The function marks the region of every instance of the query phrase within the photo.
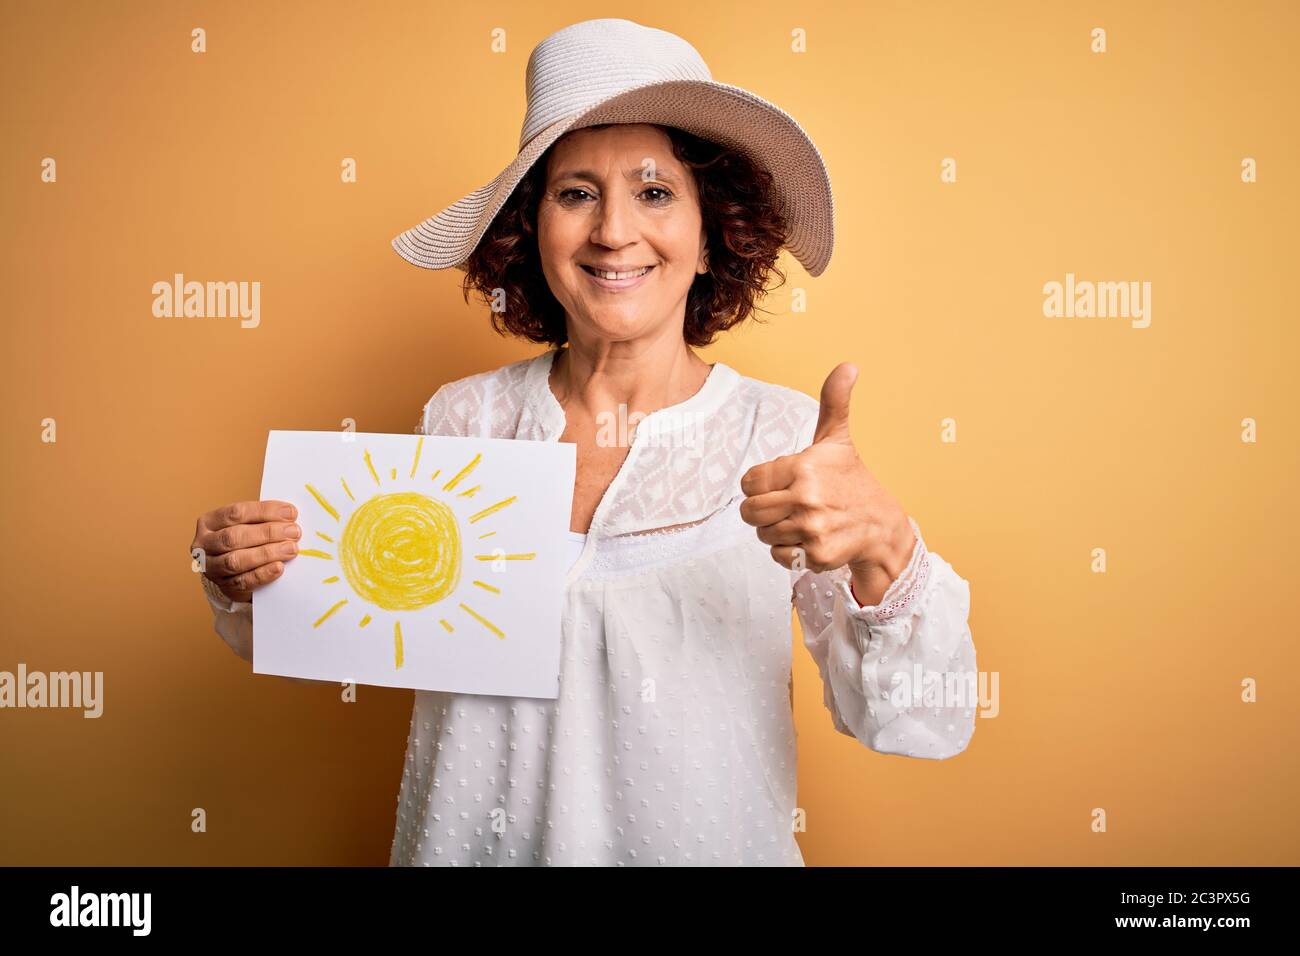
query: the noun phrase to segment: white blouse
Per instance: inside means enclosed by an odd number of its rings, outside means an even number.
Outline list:
[[[587,535],[569,533],[573,564],[566,580],[559,700],[415,692],[390,865],[803,865],[796,837],[796,745],[791,703],[791,602],[797,607],[804,640],[823,677],[825,703],[836,729],[879,752],[943,760],[965,750],[975,725],[972,695],[921,695],[914,678],[932,672],[962,675],[973,687],[977,662],[968,623],[969,586],[919,535],[909,564],[876,606],[860,607],[852,595],[848,570],[794,572],[779,565],[740,514],[740,477],[752,466],[811,445],[820,403],[802,392],[748,378],[718,361],[695,396],[641,419],[624,462],[599,503]],[[557,441],[566,418],[548,383],[555,349],[539,356],[442,385],[425,406],[418,433]],[[204,578],[218,633],[243,657],[251,659],[251,603],[231,602]]]

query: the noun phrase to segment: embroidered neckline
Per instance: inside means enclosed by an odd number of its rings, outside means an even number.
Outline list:
[[[737,388],[741,376],[723,362],[715,362],[708,377],[696,393],[683,401],[646,415],[638,424],[627,455],[597,504],[587,534],[601,537],[605,533],[607,516],[619,500],[625,483],[636,468],[639,450],[646,446],[649,434],[657,444],[663,435],[674,431],[679,425],[699,419],[707,424],[710,417]],[[566,415],[550,387],[549,376],[559,349],[553,348],[541,354],[529,364],[525,379],[525,395],[543,425],[543,440],[558,441],[566,425]],[[580,569],[585,561],[585,557],[574,567]]]
[[[657,410],[643,417],[638,424],[629,454],[640,444],[643,435],[652,434],[661,435],[676,430],[689,420],[705,421],[734,389],[740,380],[739,372],[717,360],[702,385],[693,395],[680,402]],[[557,441],[567,422],[563,408],[550,388],[549,379],[555,358],[561,348],[552,348],[540,354],[529,363],[525,379],[526,398],[543,427],[545,440]]]

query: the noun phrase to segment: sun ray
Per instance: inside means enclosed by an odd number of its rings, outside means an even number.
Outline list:
[[[325,579],[321,582],[327,584],[331,583],[335,583],[340,580],[339,576],[335,575]]]
[[[341,520],[339,514],[331,504],[310,484],[305,484],[306,488],[323,508],[329,514],[337,521]]]
[[[423,440],[423,435],[418,440],[409,477],[414,479],[421,453]]]
[[[496,587],[479,580],[474,580],[473,584],[491,592],[497,594],[501,593],[500,589]]]
[[[480,540],[481,539],[493,536],[498,533],[495,531],[490,531],[483,534],[479,535]]]
[[[313,627],[316,628],[333,614],[340,608],[348,603],[348,599],[342,599],[331,607],[318,619],[314,622]]]
[[[454,628],[445,618],[440,620],[441,625],[449,632],[454,632]]]
[[[460,492],[458,496],[467,497],[471,497],[482,487],[477,485],[465,491]]]
[[[394,635],[396,668],[399,669],[403,666],[404,659],[402,635],[400,625],[400,621],[394,621]]]
[[[469,519],[471,524],[498,511],[506,507],[517,499],[516,495],[498,502],[479,512],[473,515]]]
[[[475,555],[476,560],[487,561],[500,559],[507,560],[533,560],[536,556],[535,552],[523,553],[499,555],[494,554],[480,555]]]
[[[478,453],[474,457],[467,465],[443,486],[443,490],[448,491],[453,490],[460,480],[471,472],[475,468],[482,458],[482,454]]]
[[[440,473],[441,469],[436,469],[431,476],[431,481],[436,481],[438,476]]]
[[[463,603],[459,603],[460,607],[497,635],[498,639],[505,639],[505,634],[497,626],[483,617]]]
[[[300,556],[319,558],[327,560],[333,560],[333,556],[325,552],[313,549],[303,549],[298,552]]]
[[[355,501],[356,500],[347,483],[346,480],[341,478],[341,483],[343,488],[348,496],[350,500]]]
[[[371,616],[367,614],[360,620],[359,625],[360,628],[363,628],[369,624],[372,620]]]
[[[394,466],[391,470],[391,476],[392,480],[396,481],[396,469]]]
[[[334,539],[327,535],[321,532],[317,531],[316,535],[326,541],[334,544]]]
[[[377,486],[381,484],[381,482],[372,462],[371,456],[368,450],[366,450],[363,457],[371,475]]]

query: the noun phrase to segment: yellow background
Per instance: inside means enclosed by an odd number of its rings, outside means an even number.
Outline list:
[[[440,383],[536,354],[540,348],[494,335],[481,305],[461,301],[457,273],[420,271],[394,254],[391,237],[491,179],[515,154],[528,52],[543,36],[580,19],[619,15],[685,36],[721,80],[754,90],[796,116],[825,155],[835,190],[838,243],[828,272],[813,281],[787,256],[790,280],[766,304],[777,315],[729,334],[703,357],[814,394],[838,361],[859,363],[852,429],[862,457],[969,584],[979,668],[1000,673],[1000,715],[980,720],[969,750],[944,763],[879,755],[833,731],[812,659],[795,645],[802,848],[809,864],[1298,864],[1296,551],[1296,226],[1300,9],[1295,3],[663,3],[601,3],[5,3],[0,34],[4,321],[0,670],[104,670],[106,712],[0,710],[0,863],[386,863],[412,694],[363,686],[354,705],[332,690],[253,675],[217,638],[187,552],[198,513],[257,493],[268,428],[409,431]],[[188,279],[262,282],[261,327],[244,331],[236,319],[154,319],[151,286],[179,271]],[[1152,322],[1044,318],[1042,286],[1070,272],[1081,279],[1152,282]],[[788,315],[791,289],[807,289],[808,312]],[[357,158],[359,183],[340,183],[342,158]],[[189,52],[193,27],[207,28],[208,53]],[[208,833],[190,832],[191,808],[207,809]],[[1107,29],[1109,52],[1090,52],[1090,30]],[[58,184],[39,181],[45,156],[58,160]],[[944,157],[958,160],[958,183],[939,182]],[[1259,182],[1241,183],[1242,158],[1258,160]],[[1244,677],[1259,681],[1258,703],[1240,702]],[[42,418],[57,419],[57,444],[40,442]],[[1240,441],[1242,418],[1258,420],[1258,443]],[[507,30],[507,53],[489,52],[492,28]],[[808,53],[789,52],[793,29],[807,30]],[[1108,573],[1089,571],[1096,547],[1107,549]],[[1107,833],[1090,830],[1094,807],[1108,812]],[[957,443],[939,441],[946,417],[957,421]]]

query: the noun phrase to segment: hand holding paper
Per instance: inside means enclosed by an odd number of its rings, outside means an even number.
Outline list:
[[[254,672],[474,694],[551,698],[557,697],[566,548],[575,466],[575,446],[568,443],[458,437],[275,431],[269,435],[261,498],[292,503],[302,530],[297,556],[277,579],[254,595]]]
[[[284,564],[298,554],[297,540],[301,537],[301,528],[292,522],[298,513],[291,503],[278,501],[236,502],[204,514],[198,519],[191,553],[196,558],[203,556],[203,573],[232,601],[249,602],[254,589],[268,584],[283,572]]]

